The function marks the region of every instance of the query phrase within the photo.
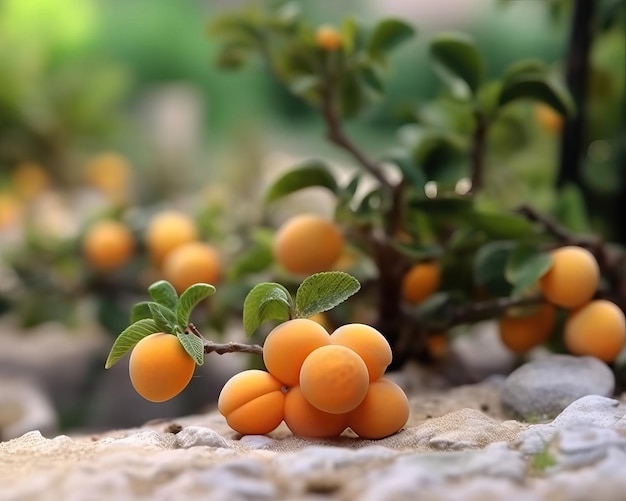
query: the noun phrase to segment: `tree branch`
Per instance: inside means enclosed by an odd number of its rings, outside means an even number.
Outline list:
[[[247,344],[231,342],[227,343],[215,343],[203,337],[201,333],[193,323],[189,323],[187,327],[188,332],[198,337],[202,340],[205,354],[212,353],[216,353],[221,355],[227,353],[233,353],[237,352],[250,353],[261,355],[263,354],[263,350],[262,346],[253,344]]]
[[[472,137],[472,141],[470,154],[471,166],[471,187],[470,192],[474,193],[480,190],[484,184],[484,161],[486,146],[486,142],[488,126],[486,118],[480,110],[475,110],[474,115],[476,123]]]

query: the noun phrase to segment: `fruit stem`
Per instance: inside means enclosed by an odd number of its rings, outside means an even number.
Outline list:
[[[193,323],[189,323],[186,330],[187,332],[197,336],[202,340],[205,354],[212,353],[216,353],[221,355],[227,353],[233,353],[237,352],[250,353],[261,355],[263,354],[263,350],[262,346],[254,344],[248,344],[232,342],[226,343],[215,343],[205,338]]]

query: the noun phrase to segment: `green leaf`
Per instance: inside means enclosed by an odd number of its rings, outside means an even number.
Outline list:
[[[196,283],[185,290],[181,295],[176,308],[176,315],[178,324],[183,327],[186,327],[189,322],[190,315],[194,307],[203,300],[216,292],[215,286],[205,283]]]
[[[155,302],[149,302],[148,306],[153,319],[161,331],[172,334],[175,334],[177,329],[177,318],[175,312],[171,309]]]
[[[529,234],[533,232],[533,224],[521,215],[497,212],[475,211],[467,214],[467,220],[472,223],[474,227],[483,231],[493,238],[518,238]]]
[[[561,188],[556,201],[556,206],[554,210],[555,216],[559,222],[573,232],[582,233],[590,232],[591,227],[587,211],[585,199],[579,187],[573,183],[568,183]]]
[[[290,293],[285,287],[277,283],[266,282],[257,285],[249,292],[244,301],[243,322],[245,331],[248,336],[252,335],[257,328],[267,321],[272,320],[284,321],[291,318],[292,300]]]
[[[274,260],[271,246],[264,243],[257,242],[248,247],[231,262],[228,271],[228,275],[230,279],[236,280],[248,274],[257,273],[266,269],[272,264]]]
[[[120,334],[115,340],[105,363],[105,369],[111,368],[123,355],[134,347],[140,340],[149,335],[154,333],[161,332],[155,321],[151,319],[142,319],[132,324],[123,331]]]
[[[557,112],[566,117],[572,116],[575,111],[575,104],[568,90],[560,84],[546,75],[528,74],[509,79],[505,82],[502,88],[499,99],[499,106],[503,106],[517,100],[524,99],[532,99],[543,103],[551,107]]]
[[[350,55],[354,52],[356,44],[358,32],[358,26],[353,18],[347,18],[343,20],[340,29],[340,33],[342,41],[342,46],[343,50],[346,55]]]
[[[165,280],[161,280],[154,283],[148,288],[148,292],[153,301],[173,310],[176,306],[178,299],[178,294],[172,284]]]
[[[407,155],[404,156],[396,155],[387,159],[399,168],[402,174],[403,179],[409,181],[410,185],[414,186],[414,187],[422,190],[427,181],[426,175],[423,171],[414,161],[414,160]]]
[[[134,304],[131,310],[130,322],[133,323],[143,319],[149,319],[153,317],[150,310],[148,301],[142,301]]]
[[[476,93],[483,80],[484,72],[484,62],[473,41],[470,37],[461,33],[442,33],[433,38],[430,45],[430,53],[435,63],[435,70],[440,76],[451,88],[452,94],[456,97],[466,99]]]
[[[485,287],[492,294],[498,296],[504,296],[509,294],[511,288],[508,282],[505,278],[504,273],[510,254],[515,247],[515,243],[511,241],[493,241],[481,247],[476,253],[473,264],[473,271],[474,279],[477,285]]]
[[[424,211],[432,216],[442,216],[463,217],[473,210],[473,202],[471,198],[452,195],[444,195],[433,198],[414,198],[409,203],[412,208]]]
[[[204,362],[204,347],[202,341],[198,336],[191,334],[182,333],[178,333],[177,336],[183,347],[189,355],[193,358],[197,365],[201,366]]]
[[[338,190],[336,181],[332,174],[325,163],[317,160],[311,160],[287,172],[277,179],[269,189],[266,195],[266,201],[269,203],[302,189],[313,187],[321,187],[326,188],[335,194]]]
[[[317,313],[323,312],[331,309],[338,305],[357,292],[361,287],[358,280],[345,272],[333,271],[313,274],[305,279],[299,287],[296,293],[296,318],[308,318]]]
[[[532,75],[546,75],[548,71],[548,68],[545,62],[537,59],[525,59],[514,63],[508,67],[504,74],[504,81],[511,80],[520,77]]]
[[[552,265],[552,257],[547,253],[539,251],[535,246],[526,244],[520,244],[509,254],[505,268],[505,277],[514,287],[513,295],[520,295],[535,285],[542,276],[549,270]]]
[[[416,32],[414,28],[410,25],[401,20],[390,18],[382,21],[376,25],[369,41],[367,49],[370,54],[374,55],[394,49],[401,44],[414,36]]]

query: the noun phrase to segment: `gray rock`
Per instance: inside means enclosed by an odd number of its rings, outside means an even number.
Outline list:
[[[187,449],[187,448],[199,446],[205,446],[219,448],[228,448],[230,447],[227,441],[215,431],[209,428],[200,426],[187,426],[175,435],[176,439],[176,443],[179,448]]]
[[[18,437],[30,431],[37,430],[46,435],[51,435],[57,432],[57,416],[52,403],[42,390],[32,382],[26,379],[6,378],[0,378],[0,440],[6,440]]]
[[[569,404],[586,395],[612,396],[615,385],[615,379],[613,373],[604,363],[593,357],[577,357],[566,355],[554,355],[527,363],[514,371],[506,378],[502,393],[502,405],[515,415],[527,420],[552,418],[565,409]]]
[[[272,438],[265,435],[245,435],[240,438],[239,442],[246,447],[250,449],[265,450],[271,449],[275,446],[276,440]]]

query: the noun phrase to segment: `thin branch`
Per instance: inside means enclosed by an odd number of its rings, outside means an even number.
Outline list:
[[[515,210],[520,214],[526,217],[529,221],[539,223],[551,234],[559,240],[568,244],[592,247],[597,246],[601,241],[598,237],[579,235],[569,230],[561,225],[553,219],[545,215],[540,213],[532,207],[527,205],[522,205]]]
[[[486,149],[486,142],[488,126],[487,119],[481,111],[477,110],[474,113],[476,123],[472,138],[470,157],[471,163],[471,192],[474,193],[480,190],[484,184],[484,161]]]
[[[526,297],[500,297],[479,302],[475,302],[464,305],[456,309],[449,323],[448,327],[458,325],[486,317],[488,318],[501,315],[511,308],[522,306],[527,306],[540,303],[544,299],[540,294]]]
[[[212,353],[222,354],[239,352],[256,354],[261,355],[263,354],[263,350],[262,346],[254,344],[246,344],[233,342],[225,343],[215,343],[205,338],[193,323],[189,323],[187,327],[188,332],[199,337],[202,340],[205,354]]]

